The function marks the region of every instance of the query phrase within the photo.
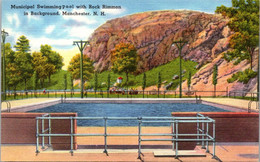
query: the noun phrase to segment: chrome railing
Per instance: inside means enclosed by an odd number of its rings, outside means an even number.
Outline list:
[[[138,136],[138,158],[141,159],[142,149],[142,142],[151,141],[169,141],[173,142],[172,150],[175,150],[175,158],[178,158],[178,146],[179,142],[187,141],[200,142],[203,148],[205,148],[207,153],[209,150],[209,142],[213,142],[213,158],[215,158],[215,120],[205,116],[198,113],[197,112],[197,116],[193,117],[175,117],[177,116],[169,117],[53,117],[49,115],[51,114],[46,114],[40,117],[36,117],[36,153],[39,153],[39,142],[40,136],[42,139],[42,149],[46,148],[45,147],[44,138],[49,136],[49,144],[51,147],[51,137],[56,137],[58,136],[63,137],[65,136],[70,137],[70,153],[73,154],[74,150],[73,145],[74,141],[74,137],[85,136],[104,136],[104,153],[108,154],[107,147],[107,136]],[[107,132],[107,126],[108,128],[107,121],[110,120],[136,120],[138,123],[138,134],[113,134]],[[104,120],[104,133],[84,134],[78,134],[74,132],[74,120]],[[172,131],[169,133],[142,133],[142,126],[146,123],[170,123]],[[70,129],[71,127],[70,133],[62,134],[54,134],[50,131],[52,130],[51,125],[51,120],[66,120],[70,120]],[[180,123],[197,123],[197,132],[190,134],[183,134],[179,133],[179,129]],[[145,136],[169,136],[172,138],[156,138],[152,139],[142,138]],[[48,120],[48,127],[49,128],[45,129],[44,120]],[[209,132],[209,124],[212,124],[212,133]],[[40,125],[39,126],[41,120],[42,128],[41,134],[39,131]],[[192,136],[194,138],[188,138]]]

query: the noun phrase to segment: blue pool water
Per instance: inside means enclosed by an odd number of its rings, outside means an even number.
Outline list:
[[[172,112],[226,112],[226,110],[211,106],[202,104],[180,103],[167,103],[145,104],[140,103],[138,104],[105,104],[91,103],[87,104],[63,103],[59,104],[40,109],[31,111],[29,112],[43,112],[47,113],[56,112],[76,112],[79,117],[147,117],[151,116],[155,117],[170,117]],[[138,124],[137,121],[127,120],[108,120],[108,126],[135,126]],[[104,121],[102,120],[78,120],[77,126],[104,126]],[[158,124],[153,123],[154,126],[165,126],[170,124],[164,123],[156,123]],[[148,122],[146,125],[149,126]]]

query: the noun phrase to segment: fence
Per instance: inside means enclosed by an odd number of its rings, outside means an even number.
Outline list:
[[[175,150],[175,158],[178,158],[178,142],[189,141],[197,142],[201,142],[202,148],[206,148],[206,152],[209,152],[209,142],[213,142],[213,149],[212,154],[214,159],[215,157],[215,120],[197,113],[197,117],[51,117],[50,114],[46,114],[41,117],[36,117],[36,154],[40,153],[39,148],[39,138],[42,137],[42,149],[46,148],[45,147],[44,138],[47,137],[49,138],[49,144],[51,147],[51,137],[62,137],[66,136],[70,137],[70,152],[72,155],[74,151],[73,146],[73,142],[74,137],[85,136],[104,136],[104,153],[108,154],[107,147],[107,136],[138,136],[138,158],[141,159],[142,149],[142,142],[149,141],[169,141],[173,142],[172,146],[172,150]],[[138,124],[138,134],[109,134],[107,131],[107,124],[108,120],[136,120]],[[78,134],[74,133],[74,120],[104,120],[104,134]],[[142,134],[142,127],[144,123],[170,123],[172,131],[171,133],[158,133]],[[52,134],[51,121],[54,120],[62,120],[66,119],[72,121],[67,126],[71,128],[71,134]],[[179,123],[197,123],[197,132],[190,134],[179,134]],[[152,137],[161,136],[168,136],[172,138],[159,139],[159,138],[152,139],[148,139],[142,138],[145,136],[154,136]],[[45,127],[44,120],[47,120],[48,124],[48,128],[46,130]],[[212,124],[212,132],[210,135],[209,128],[209,124]],[[39,131],[39,124],[42,124],[42,129],[41,134]],[[189,138],[191,137],[198,137],[196,138]],[[179,138],[183,136],[185,138]],[[206,129],[204,128],[206,124]]]
[[[154,90],[152,91],[141,91],[133,90],[127,91],[123,90],[113,91],[101,91],[86,90],[88,91],[84,91],[84,93],[83,97],[86,98],[178,98],[179,96],[179,91],[169,91],[171,90],[159,91]],[[80,97],[80,90],[50,90],[44,91],[38,90],[32,91],[34,90],[29,90],[27,91],[8,91],[6,94],[6,100],[20,99],[29,98],[36,98],[40,97],[53,98],[58,98],[62,95],[66,98]],[[205,97],[225,97],[238,98],[254,100],[258,100],[258,93],[242,91],[230,91],[226,90],[228,91],[183,91],[182,94],[183,97],[194,97],[198,96]]]

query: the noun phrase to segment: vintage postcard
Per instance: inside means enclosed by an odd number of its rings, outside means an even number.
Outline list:
[[[1,161],[168,161],[259,161],[259,0],[95,0],[1,0],[1,146]]]

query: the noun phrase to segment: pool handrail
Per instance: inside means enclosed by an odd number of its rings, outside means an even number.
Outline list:
[[[205,148],[207,153],[209,152],[209,142],[213,142],[213,158],[216,158],[215,151],[215,120],[209,117],[207,117],[201,114],[197,113],[196,117],[175,117],[177,116],[169,117],[52,117],[51,114],[45,114],[40,117],[36,117],[36,154],[40,153],[38,148],[39,144],[39,138],[42,137],[42,149],[46,148],[44,142],[44,137],[49,137],[49,146],[51,146],[51,137],[64,136],[71,137],[71,146],[70,153],[73,154],[73,145],[74,137],[79,136],[104,136],[104,153],[108,154],[107,149],[107,136],[138,136],[138,158],[141,159],[141,143],[147,141],[173,141],[172,149],[175,150],[175,158],[178,158],[178,142],[183,141],[190,141],[201,142],[202,148]],[[138,120],[138,134],[111,134],[107,133],[107,120]],[[74,133],[74,120],[104,120],[104,133],[84,134],[80,134]],[[142,134],[141,132],[142,124],[145,123],[171,123],[172,133],[158,133]],[[60,119],[65,119],[70,120],[71,129],[70,133],[62,134],[51,134],[51,120],[58,120]],[[197,123],[197,134],[182,134],[178,133],[179,123]],[[171,139],[143,139],[142,136],[171,136]],[[42,131],[43,132],[39,133],[39,121],[42,121]],[[213,128],[211,136],[209,133],[209,124],[211,123]],[[48,128],[44,129],[45,125],[44,124],[44,120],[48,120]],[[197,138],[187,138],[191,136],[197,136]],[[178,138],[184,136],[185,138]],[[206,129],[204,128],[206,124]]]

